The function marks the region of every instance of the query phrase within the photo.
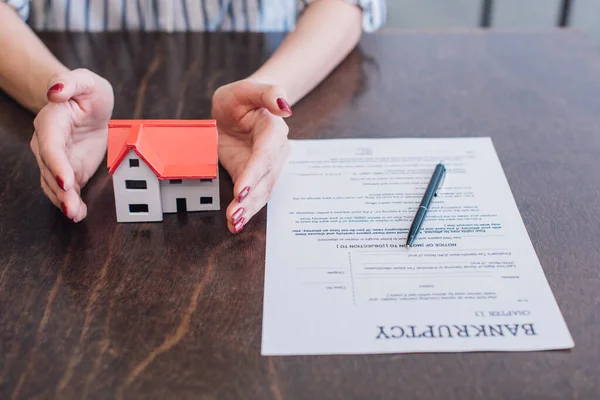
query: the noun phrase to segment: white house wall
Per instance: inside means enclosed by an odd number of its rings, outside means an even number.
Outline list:
[[[163,221],[163,215],[159,181],[154,173],[132,149],[123,160],[113,175],[113,184],[115,199],[117,222],[130,222]],[[128,189],[125,182],[129,180],[132,181],[145,181],[147,189]],[[134,167],[130,166],[130,160],[139,160],[139,167]],[[147,206],[147,212],[132,212],[131,210],[142,209]]]
[[[197,180],[183,180],[179,183],[173,183],[168,180],[160,180],[162,208],[164,213],[173,213],[177,212],[177,199],[186,199],[186,208],[188,212],[199,211],[220,210],[219,187],[219,182],[218,178],[209,182]],[[213,203],[201,204],[201,198],[205,198],[205,202],[209,197]]]

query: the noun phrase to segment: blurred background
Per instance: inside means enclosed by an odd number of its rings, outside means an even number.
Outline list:
[[[568,26],[579,30],[589,35],[600,45],[600,0],[387,0],[388,16],[387,28],[413,28],[417,29],[462,28],[489,26],[496,28],[535,29],[559,26]]]

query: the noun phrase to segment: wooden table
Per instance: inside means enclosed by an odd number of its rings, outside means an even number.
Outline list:
[[[261,212],[238,237],[227,232],[223,211],[231,198],[232,184],[225,173],[221,174],[222,211],[167,217],[162,224],[116,224],[112,185],[104,165],[86,189],[89,216],[82,224],[72,224],[41,194],[37,166],[29,148],[33,117],[5,96],[0,102],[0,398],[123,399],[547,399],[587,399],[600,397],[600,74],[600,58],[595,47],[578,33],[552,31],[532,34],[463,32],[445,33],[387,32],[364,38],[360,46],[319,88],[297,106],[289,122],[292,138],[480,136],[492,137],[540,261],[577,345],[572,351],[515,353],[432,354],[270,358],[260,356],[266,209]],[[80,35],[44,34],[42,38],[69,67],[88,67],[111,80],[116,94],[115,118],[209,118],[211,93],[220,85],[246,76],[271,53],[283,37],[276,35],[137,35],[105,34]]]

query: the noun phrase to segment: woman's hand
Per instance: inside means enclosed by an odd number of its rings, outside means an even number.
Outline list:
[[[283,118],[292,115],[291,109],[285,98],[285,93],[278,87],[249,79],[245,79],[219,88],[213,96],[213,117],[217,122],[219,133],[219,157],[221,163],[233,179],[234,185],[234,200],[230,203],[226,213],[229,230],[237,234],[253,216],[265,206],[269,199],[282,167],[290,152],[290,146],[287,138],[288,127]]]
[[[49,101],[40,111],[34,121],[35,130],[31,142],[31,148],[37,160],[40,171],[41,187],[46,195],[56,207],[60,208],[66,216],[76,222],[83,220],[87,214],[87,207],[80,197],[81,190],[98,168],[106,153],[107,147],[108,123],[112,114],[114,99],[112,88],[109,82],[88,70],[78,69],[55,76],[50,81],[47,97]]]

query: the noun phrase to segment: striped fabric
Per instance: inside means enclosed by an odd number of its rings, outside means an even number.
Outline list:
[[[313,0],[0,0],[10,4],[35,30],[88,31],[139,30],[146,31],[261,31],[289,31],[293,29],[298,16]],[[382,26],[386,19],[386,11],[385,0],[344,0],[361,7],[363,11],[363,29],[368,32],[373,32]]]

